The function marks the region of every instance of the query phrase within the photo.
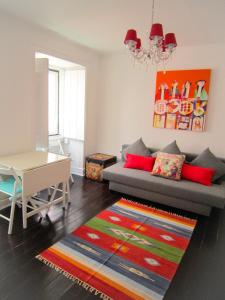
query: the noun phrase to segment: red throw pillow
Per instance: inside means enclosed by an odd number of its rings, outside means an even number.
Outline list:
[[[181,174],[182,178],[195,182],[208,186],[210,186],[212,185],[213,177],[215,173],[215,170],[210,168],[205,168],[197,166],[190,165],[188,164],[184,164],[182,168],[182,172]]]
[[[148,157],[136,155],[134,154],[127,154],[126,156],[126,160],[124,166],[125,168],[138,169],[151,172],[153,168],[155,161],[156,158],[149,156]]]

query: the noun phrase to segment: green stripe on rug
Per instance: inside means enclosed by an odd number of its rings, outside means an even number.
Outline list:
[[[180,249],[176,248],[154,239],[143,235],[137,232],[106,221],[95,217],[84,225],[94,229],[111,236],[134,245],[159,256],[177,264],[179,263],[184,253],[184,251]],[[135,235],[138,239],[132,239],[129,234]]]

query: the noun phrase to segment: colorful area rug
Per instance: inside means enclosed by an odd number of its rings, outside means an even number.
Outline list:
[[[140,299],[158,300],[163,298],[165,294],[189,243],[191,236],[196,224],[196,221],[145,206],[121,198],[120,201],[103,211],[60,241],[37,256],[38,259],[58,271],[96,295],[99,295],[101,299],[115,299],[117,300]]]

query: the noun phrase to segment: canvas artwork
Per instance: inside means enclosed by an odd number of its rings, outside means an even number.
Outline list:
[[[154,109],[153,126],[156,128],[163,128],[194,131],[199,132],[204,131],[208,101],[210,79],[211,69],[199,69],[197,70],[189,70],[167,71],[164,73],[163,71],[157,72],[155,99]]]

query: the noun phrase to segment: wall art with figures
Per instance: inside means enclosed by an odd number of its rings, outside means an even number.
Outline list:
[[[167,71],[165,72],[161,71],[157,72],[156,86],[154,110],[153,125],[156,128],[163,128],[195,131],[199,132],[204,131],[206,119],[206,115],[208,103],[209,88],[211,71],[210,69],[200,69],[196,70],[185,70]]]

